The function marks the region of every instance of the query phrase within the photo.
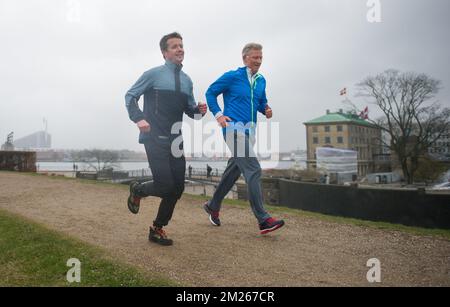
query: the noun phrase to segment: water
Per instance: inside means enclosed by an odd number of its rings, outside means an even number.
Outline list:
[[[446,182],[450,182],[450,169],[448,169],[440,178],[439,182],[442,183]]]
[[[36,164],[39,171],[73,171],[73,162],[37,162]],[[211,166],[215,172],[216,168],[220,172],[224,171],[228,161],[186,161],[186,168],[190,165],[195,169],[206,169],[207,164]],[[295,162],[293,161],[260,161],[261,167],[263,169],[289,169],[294,166]],[[114,169],[127,171],[145,169],[149,167],[147,162],[122,162],[114,164]],[[77,162],[78,171],[95,171],[89,164],[85,163]],[[302,168],[306,168],[306,163],[303,161],[297,163]]]

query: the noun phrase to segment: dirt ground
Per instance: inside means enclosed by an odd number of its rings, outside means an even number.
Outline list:
[[[39,176],[0,172],[0,208],[22,215],[63,233],[101,247],[115,257],[149,272],[155,272],[188,286],[370,286],[366,278],[368,258],[379,258],[381,266],[381,286],[450,286],[450,241],[426,236],[418,236],[400,232],[326,222],[316,218],[283,214],[275,216],[285,219],[287,225],[275,233],[265,236],[259,236],[256,221],[250,209],[224,205],[221,215],[222,227],[211,226],[200,202],[185,194],[178,204],[170,225],[165,229],[175,242],[172,247],[163,247],[147,241],[148,227],[156,215],[159,199],[149,198],[143,201],[140,214],[134,215],[130,214],[125,203],[129,193],[126,188],[112,185],[92,184],[71,180],[62,180]]]

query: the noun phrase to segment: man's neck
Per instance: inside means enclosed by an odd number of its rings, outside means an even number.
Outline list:
[[[248,73],[252,76],[253,76],[258,73],[258,71],[254,72],[248,67],[246,67]]]
[[[182,63],[176,63],[166,59],[165,64],[172,68],[175,68],[173,69],[177,68],[181,69],[183,67]]]

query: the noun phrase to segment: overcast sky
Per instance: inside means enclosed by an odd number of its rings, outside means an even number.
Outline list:
[[[74,149],[99,148],[144,150],[137,142],[137,127],[129,120],[124,104],[124,94],[144,71],[163,63],[158,44],[162,35],[178,30],[184,37],[185,52],[184,71],[190,75],[194,83],[195,100],[205,101],[204,94],[209,85],[226,71],[242,66],[240,51],[247,42],[258,42],[264,45],[264,61],[260,72],[267,78],[267,95],[274,112],[273,121],[280,122],[280,146],[283,151],[306,148],[304,122],[323,115],[327,109],[334,110],[345,107],[339,94],[340,89],[347,86],[350,98],[361,108],[367,104],[355,96],[354,85],[364,78],[391,68],[407,71],[422,72],[442,81],[442,88],[437,99],[444,105],[450,106],[450,35],[450,0],[381,0],[381,23],[369,23],[367,0],[157,0],[110,1],[106,0],[38,0],[0,0],[0,143],[4,143],[7,134],[13,130],[16,139],[43,129],[43,118],[47,118],[54,148]],[[214,121],[210,113],[204,120]],[[371,116],[376,110],[370,107]]]

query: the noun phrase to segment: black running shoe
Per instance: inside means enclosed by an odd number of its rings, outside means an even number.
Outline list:
[[[264,234],[263,235],[276,230],[284,226],[285,222],[282,220],[277,220],[271,217],[266,220],[266,221],[259,225],[260,230],[260,234]]]
[[[209,207],[208,202],[206,202],[203,207],[206,212],[208,213],[209,217],[209,219],[212,225],[216,226],[220,226],[221,224],[219,217],[219,211],[214,211]]]
[[[172,240],[167,237],[167,235],[163,229],[159,227],[150,227],[149,236],[149,241],[157,243],[164,246],[168,246],[173,245],[173,240]]]
[[[139,212],[140,204],[141,197],[138,197],[135,193],[135,188],[139,183],[135,181],[130,184],[130,192],[127,203],[128,204],[128,208],[133,214],[137,214]]]

